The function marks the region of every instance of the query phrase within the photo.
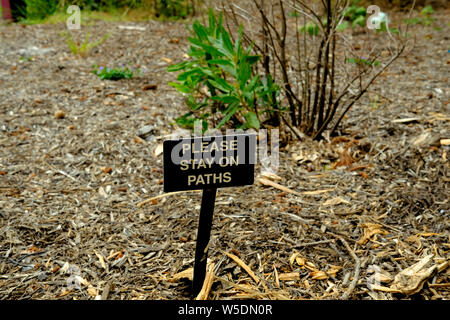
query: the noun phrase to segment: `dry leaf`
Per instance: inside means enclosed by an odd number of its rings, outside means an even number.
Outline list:
[[[325,280],[329,278],[329,276],[335,277],[338,271],[342,269],[342,267],[338,266],[332,265],[330,269],[326,272],[317,270],[315,271],[310,272],[310,276],[311,276],[313,280]]]
[[[95,255],[97,256],[102,267],[102,268],[106,270],[107,268],[106,264],[104,260],[103,256],[96,251],[94,250]]]
[[[364,234],[362,238],[357,242],[358,244],[362,245],[368,242],[372,236],[376,235],[377,234],[384,234],[384,235],[388,234],[388,232],[382,229],[382,226],[378,224],[372,223],[364,223],[360,226],[364,228]]]
[[[296,261],[299,266],[305,266],[306,264],[306,259],[302,257],[298,256],[297,258],[296,256]]]
[[[62,267],[58,270],[62,273],[66,273],[69,268],[69,266],[70,266],[68,262],[65,262],[63,266],[64,267]]]
[[[401,291],[396,289],[394,289],[387,287],[379,285],[373,284],[375,285],[371,285],[371,289],[375,291],[381,291],[391,293],[401,293]]]
[[[169,281],[172,282],[179,281],[177,280],[184,279],[188,279],[192,281],[193,279],[193,268],[189,268],[185,270],[174,275]]]
[[[98,294],[98,290],[91,285],[91,286],[88,287],[87,292],[88,292],[90,296],[95,298]]]
[[[441,234],[432,232],[427,232],[429,233],[423,232],[425,233],[418,233],[417,236],[426,237],[437,236],[441,236]]]
[[[110,167],[102,167],[102,169],[101,169],[103,172],[108,174],[112,172],[113,169]]]
[[[134,140],[135,142],[139,144],[144,144],[146,141],[136,136],[135,135]]]
[[[310,273],[311,279],[316,280],[323,280],[328,279],[328,277],[326,273],[322,271],[313,271],[311,272]]]
[[[334,265],[332,265],[330,269],[327,272],[328,274],[332,276],[336,276],[337,273],[342,269],[343,269],[343,267]]]
[[[64,292],[60,294],[59,297],[63,297],[73,291],[71,290],[73,289],[69,289],[69,290],[62,291]]]
[[[59,110],[55,112],[55,118],[57,119],[61,119],[65,118],[65,112],[61,110]]]
[[[290,266],[292,266],[292,265],[296,259],[299,254],[298,252],[294,252],[291,256],[289,260],[289,261]]]

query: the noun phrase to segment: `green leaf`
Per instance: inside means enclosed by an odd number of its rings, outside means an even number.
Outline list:
[[[209,83],[216,88],[224,92],[229,92],[233,90],[234,88],[223,79],[216,76],[214,80],[210,79],[207,80],[208,82]]]
[[[203,72],[202,69],[197,67],[179,74],[177,78],[178,81],[182,82],[187,80],[188,78],[189,77],[193,77],[191,76],[196,75],[203,76]]]
[[[232,51],[230,52],[226,47],[222,39],[216,39],[212,37],[209,37],[209,40],[212,44],[215,50],[219,51],[221,53],[218,55],[223,55],[232,60],[234,52]]]
[[[237,73],[234,64],[228,60],[220,59],[210,59],[212,60],[208,60],[208,64],[215,65],[217,65],[222,68],[225,72],[229,73],[232,77],[237,78]]]
[[[193,25],[193,29],[197,37],[201,40],[206,40],[208,37],[208,33],[205,27],[201,25],[198,21],[195,21]]]
[[[216,128],[218,129],[220,128],[229,121],[234,114],[239,110],[239,104],[237,103],[230,105],[225,112],[226,113],[224,117],[217,126]]]
[[[172,65],[167,68],[167,72],[174,72],[182,70],[188,67],[191,63],[190,61],[186,61],[181,63]]]
[[[225,95],[220,95],[211,97],[211,99],[216,101],[220,101],[226,104],[240,103],[240,101],[238,97],[231,95],[223,94]]]
[[[225,66],[234,67],[233,62],[232,64],[229,60],[219,59],[212,59],[207,61],[209,62],[207,63],[212,64],[216,64],[221,66]]]
[[[242,61],[239,63],[238,72],[238,80],[240,88],[242,91],[244,89],[247,83],[251,76],[251,71],[252,71],[250,66],[246,61]]]
[[[257,75],[253,77],[249,84],[245,87],[244,92],[252,92],[256,91],[255,88],[260,82],[259,81],[259,75]]]
[[[246,59],[249,64],[252,65],[256,63],[260,60],[261,56],[248,56]]]
[[[366,8],[362,7],[359,7],[355,10],[354,15],[359,16],[364,16],[365,18],[366,14]]]
[[[420,13],[422,15],[430,15],[434,13],[435,12],[431,5],[428,5],[424,7]]]
[[[212,8],[210,8],[208,13],[209,21],[209,30],[211,35],[214,30],[215,30],[216,24],[216,19],[214,11]]]
[[[228,32],[223,28],[222,29],[222,40],[224,47],[228,53],[230,53],[231,57],[234,53],[234,49],[233,45],[231,41],[231,38]]]
[[[343,31],[349,27],[349,25],[348,21],[344,21],[342,22],[338,25],[336,29],[338,32],[342,32]]]
[[[301,27],[300,31],[303,33],[307,32],[312,36],[316,36],[318,35],[320,30],[318,25],[314,23],[310,22],[308,22],[305,26]]]
[[[365,25],[365,17],[363,16],[358,16],[352,23],[352,27],[356,27],[358,25],[362,27]]]
[[[173,87],[179,91],[183,93],[189,94],[191,91],[189,87],[173,82],[169,82],[168,84]]]
[[[249,112],[244,115],[244,116],[247,121],[247,124],[249,128],[260,129],[260,123],[257,116],[254,112]]]

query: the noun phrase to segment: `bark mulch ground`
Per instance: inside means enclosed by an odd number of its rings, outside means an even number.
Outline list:
[[[189,269],[192,268],[201,195],[198,191],[158,197],[139,206],[143,201],[162,194],[162,158],[154,152],[173,128],[174,118],[184,112],[183,100],[167,83],[176,76],[165,71],[169,63],[181,61],[188,46],[184,24],[152,21],[146,23],[95,22],[83,28],[78,36],[90,31],[93,41],[110,32],[111,37],[84,59],[73,57],[59,33],[65,25],[0,25],[0,299],[190,299]],[[435,13],[442,30],[419,26],[412,28],[417,40],[416,47],[379,79],[366,97],[353,108],[344,122],[340,136],[318,142],[304,140],[280,147],[279,184],[290,189],[285,191],[256,182],[253,186],[218,190],[209,255],[215,266],[209,299],[449,299],[449,271],[448,265],[450,242],[449,167],[450,147],[441,140],[450,138],[449,86],[448,9]],[[90,72],[92,63],[118,67],[124,63],[146,68],[147,73],[129,80],[103,81]],[[138,137],[138,130],[149,125],[147,137]],[[119,28],[124,25],[145,27],[145,31]]]

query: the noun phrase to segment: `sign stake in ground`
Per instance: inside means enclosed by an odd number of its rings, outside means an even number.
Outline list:
[[[197,241],[195,255],[195,262],[193,278],[193,292],[194,298],[201,290],[205,277],[207,265],[208,247],[212,224],[216,195],[217,189],[205,189],[203,191],[197,236]]]
[[[238,134],[234,135],[187,138],[164,141],[163,147],[164,165],[164,191],[169,192],[189,190],[203,190],[196,245],[193,282],[193,293],[194,297],[200,292],[206,275],[207,259],[217,188],[251,185],[254,181],[254,165],[256,161],[256,136],[252,134]]]

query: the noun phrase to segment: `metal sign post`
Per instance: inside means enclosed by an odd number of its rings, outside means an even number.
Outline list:
[[[196,297],[201,290],[205,277],[207,265],[208,248],[209,244],[216,196],[217,189],[205,189],[203,191],[199,222],[197,236],[193,281],[193,296]]]

